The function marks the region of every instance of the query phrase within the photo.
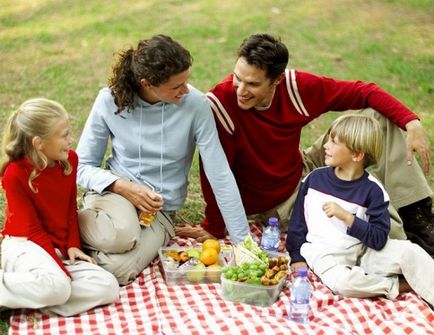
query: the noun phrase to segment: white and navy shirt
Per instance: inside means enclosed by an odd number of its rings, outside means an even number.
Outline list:
[[[292,263],[296,262],[305,261],[300,252],[301,246],[305,243],[316,243],[320,247],[331,249],[338,249],[347,248],[362,243],[368,247],[379,250],[385,246],[390,228],[390,218],[388,210],[389,196],[378,180],[366,171],[358,180],[347,181],[337,178],[332,167],[323,167],[315,170],[305,177],[302,183],[289,223],[286,244],[287,249],[290,254]],[[322,208],[324,203],[332,200],[356,217],[351,229],[342,221],[334,217],[327,217]]]

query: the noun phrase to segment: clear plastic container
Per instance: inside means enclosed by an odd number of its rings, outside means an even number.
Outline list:
[[[234,302],[239,302],[259,306],[268,306],[273,304],[277,299],[280,293],[287,283],[287,276],[283,277],[276,285],[270,285],[268,286],[256,284],[251,284],[244,282],[240,282],[227,279],[222,275],[221,278],[221,294],[224,299]],[[288,257],[288,254],[276,252],[268,251],[267,252],[270,258],[276,258],[280,256],[284,257]]]
[[[260,306],[267,306],[271,305],[275,302],[286,282],[285,278],[281,279],[278,284],[268,286],[251,284],[229,280],[222,275],[221,278],[221,295],[226,300]]]
[[[177,285],[211,283],[220,283],[221,271],[223,266],[227,265],[225,253],[221,252],[219,255],[218,263],[219,267],[207,267],[200,263],[191,262],[191,264],[184,263],[183,265],[178,266],[167,254],[172,251],[185,251],[189,249],[195,249],[199,252],[202,251],[200,247],[196,248],[174,247],[161,247],[158,252],[160,260],[160,267],[162,268],[162,272],[165,278],[165,281],[168,286]]]

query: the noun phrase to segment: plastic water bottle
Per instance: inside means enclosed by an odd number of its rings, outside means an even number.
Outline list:
[[[280,231],[278,227],[278,219],[275,217],[270,217],[268,222],[268,226],[263,230],[263,233],[261,241],[261,248],[265,250],[272,251],[277,251],[280,243]]]
[[[308,272],[306,268],[299,268],[297,271],[297,277],[293,281],[291,286],[289,319],[295,322],[306,324],[308,321],[309,307],[309,303],[310,295],[312,287],[307,277],[307,272]]]

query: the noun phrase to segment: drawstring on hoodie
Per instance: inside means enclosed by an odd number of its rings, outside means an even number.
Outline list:
[[[165,107],[165,103],[163,103],[161,118],[160,140],[160,191],[161,195],[163,191],[163,158],[164,138],[164,117]]]
[[[159,171],[160,177],[160,186],[157,192],[161,194],[163,191],[163,162],[164,156],[163,152],[164,144],[164,121],[165,103],[163,103],[161,117],[160,140],[160,167]],[[156,187],[147,182],[143,177],[141,173],[142,161],[141,149],[142,145],[140,140],[139,143],[139,164],[137,177],[138,177],[142,180],[144,184],[151,188],[152,192],[156,190]],[[140,103],[141,112],[140,110],[139,127],[139,131],[141,134],[142,126],[142,115],[143,113],[142,106]]]

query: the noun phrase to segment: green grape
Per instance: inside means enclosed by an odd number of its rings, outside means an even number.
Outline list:
[[[255,263],[251,263],[249,267],[251,270],[257,270],[259,268],[259,264],[257,262]]]

